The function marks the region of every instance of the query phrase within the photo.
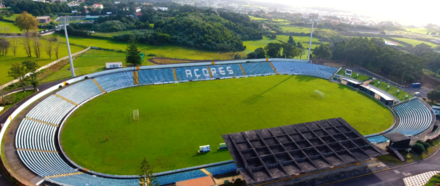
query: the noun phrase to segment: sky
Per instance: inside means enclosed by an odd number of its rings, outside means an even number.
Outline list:
[[[344,10],[372,15],[389,19],[397,19],[401,21],[406,21],[414,23],[424,24],[431,23],[440,24],[440,1],[436,0],[420,0],[416,1],[394,0],[310,0],[297,1],[287,0],[256,0],[259,1],[278,3],[294,6],[304,6],[309,7],[311,6],[328,7]]]

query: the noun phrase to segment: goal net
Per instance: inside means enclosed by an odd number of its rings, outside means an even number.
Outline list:
[[[314,95],[322,97],[321,98],[321,99],[324,98],[325,94],[322,92],[318,90],[314,90],[313,96]]]
[[[135,109],[137,110],[133,110],[133,121],[139,121],[139,109]]]

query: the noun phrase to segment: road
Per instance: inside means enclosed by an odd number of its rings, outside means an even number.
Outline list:
[[[438,153],[428,159],[414,163],[401,166],[396,168],[381,172],[347,180],[335,183],[329,185],[334,186],[355,186],[353,185],[362,186],[404,186],[403,178],[413,175],[415,175],[430,171],[435,171],[433,170],[440,171],[440,153]]]

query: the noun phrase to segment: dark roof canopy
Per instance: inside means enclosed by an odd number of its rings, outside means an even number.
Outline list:
[[[397,133],[388,133],[384,134],[384,136],[392,141],[396,141],[409,140],[412,138],[406,136],[399,132],[395,132]]]
[[[316,171],[363,161],[369,160],[378,155],[386,154],[386,152],[373,146],[370,142],[341,118],[332,119],[299,124],[285,126],[230,134],[222,135],[225,141],[236,165],[242,175],[248,184],[254,184],[268,182],[290,177],[304,173],[312,172]]]

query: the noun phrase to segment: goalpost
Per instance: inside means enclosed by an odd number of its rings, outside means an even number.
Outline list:
[[[322,92],[318,90],[314,90],[314,91],[313,95],[317,95],[321,97],[321,99],[324,98],[325,94]]]
[[[135,109],[137,110],[133,110],[133,115],[132,113],[133,117],[132,116],[133,120],[134,121],[139,121],[139,109]]]

